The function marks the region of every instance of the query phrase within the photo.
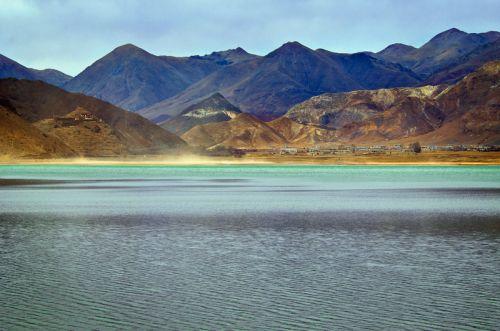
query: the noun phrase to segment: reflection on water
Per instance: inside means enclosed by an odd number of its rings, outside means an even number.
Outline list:
[[[45,167],[0,167],[0,328],[65,329],[113,328],[300,329],[358,328],[366,329],[496,329],[500,323],[500,167],[196,167]]]

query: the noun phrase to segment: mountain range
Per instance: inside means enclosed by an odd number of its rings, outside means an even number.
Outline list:
[[[415,85],[420,82],[418,77],[412,72],[397,64],[385,62],[363,53],[355,54],[342,54],[332,53],[325,50],[313,50],[306,47],[297,42],[289,42],[265,56],[231,65],[214,72],[175,96],[140,111],[141,114],[154,120],[161,115],[175,116],[185,107],[194,101],[202,99],[216,92],[221,93],[244,112],[250,113],[262,119],[272,119],[284,114],[291,106],[312,96],[331,91],[349,91],[359,89]]]
[[[313,97],[291,108],[284,116],[269,122],[265,122],[249,114],[240,114],[231,120],[195,126],[180,136],[190,144],[211,149],[218,147],[256,149],[288,146],[299,147],[311,147],[320,145],[351,144],[383,144],[408,143],[416,141],[427,144],[500,144],[500,65],[500,61],[494,61],[484,65],[452,86],[431,86],[408,88],[396,88],[335,93],[328,93]]]
[[[419,48],[402,44],[392,44],[378,53],[364,52],[352,54],[335,53],[322,49],[313,50],[297,42],[288,42],[265,56],[253,55],[240,48],[187,57],[157,56],[131,44],[118,47],[73,78],[54,69],[38,70],[26,67],[4,56],[0,56],[0,78],[14,77],[0,80],[0,130],[5,138],[0,143],[0,150],[24,155],[89,156],[147,154],[188,148],[186,142],[196,147],[267,148],[286,145],[307,146],[336,143],[342,144],[405,143],[417,139],[425,143],[500,143],[498,72],[500,56],[500,33],[494,31],[483,33],[466,33],[457,29],[451,29],[437,35]]]
[[[107,101],[125,109],[137,112],[157,123],[162,123],[180,114],[184,109],[218,92],[222,94],[232,103],[244,112],[250,113],[261,119],[268,120],[281,116],[292,106],[313,96],[329,92],[348,92],[354,90],[417,86],[431,84],[454,83],[486,62],[500,58],[500,33],[495,31],[483,33],[467,33],[454,28],[438,34],[419,48],[402,44],[393,44],[377,53],[364,52],[353,54],[340,54],[321,49],[313,50],[296,42],[289,42],[264,56],[253,55],[240,48],[217,52],[202,56],[179,57],[154,55],[131,44],[120,46],[92,64],[74,78],[53,70],[35,71],[2,56],[0,63],[0,77],[12,77],[45,81],[73,92],[78,92]]]
[[[218,52],[205,56],[180,57],[162,56],[155,56],[131,44],[128,44],[117,48],[91,65],[64,86],[68,91],[84,93],[112,103],[125,109],[135,111],[175,95],[206,76],[222,67],[254,57],[241,49]]]

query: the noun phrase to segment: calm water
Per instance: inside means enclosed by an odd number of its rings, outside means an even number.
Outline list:
[[[265,329],[423,329],[500,329],[500,167],[267,167],[261,166],[165,167],[0,166],[0,329]]]

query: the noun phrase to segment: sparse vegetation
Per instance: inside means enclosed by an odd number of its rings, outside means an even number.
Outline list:
[[[411,144],[410,144],[409,148],[412,152],[417,153],[421,153],[422,149],[420,144],[419,142],[415,142]]]

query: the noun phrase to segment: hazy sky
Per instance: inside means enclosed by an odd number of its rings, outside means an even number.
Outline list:
[[[278,47],[286,41],[298,41],[312,48],[324,48],[336,52],[377,51],[394,42],[399,42],[419,46],[438,33],[453,27],[469,32],[481,32],[500,29],[500,0],[346,0],[200,0],[196,1],[180,0],[171,1],[97,0],[74,1],[68,0],[0,0],[0,53],[30,67],[39,68],[52,67],[74,75],[99,58],[121,44],[133,43],[154,54],[179,56],[208,53],[240,46],[250,52],[263,55]]]

